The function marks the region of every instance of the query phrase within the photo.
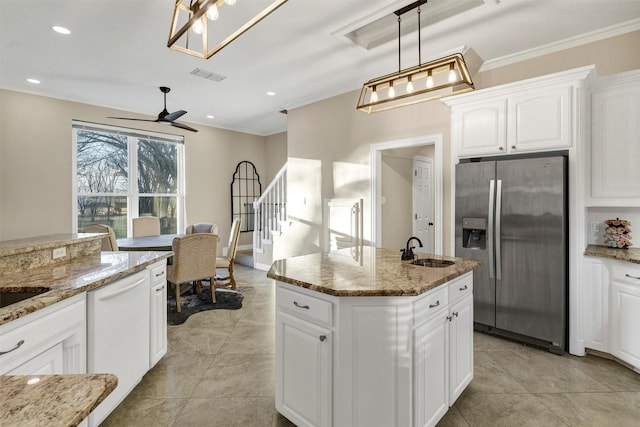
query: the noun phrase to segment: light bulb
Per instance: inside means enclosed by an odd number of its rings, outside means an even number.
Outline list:
[[[448,81],[452,83],[458,80],[458,78],[457,73],[453,67],[451,65],[448,77]]]
[[[372,91],[371,98],[371,102],[377,102],[379,98],[378,99],[378,94],[376,90],[375,89]]]
[[[426,82],[426,87],[430,89],[431,88],[433,88],[434,84],[433,78],[431,74],[431,70],[430,72],[429,70],[428,75]]]
[[[414,87],[410,76],[408,81],[406,89],[407,93],[412,93],[414,91]]]
[[[227,5],[233,5],[235,4],[237,0],[224,0]]]
[[[391,81],[390,86],[388,92],[388,96],[391,98],[395,97],[395,90],[393,86],[393,84]]]
[[[209,7],[206,14],[208,19],[212,21],[217,20],[219,17],[219,12],[216,4],[213,4],[213,5]]]
[[[192,29],[192,30],[195,34],[199,35],[203,34],[204,30],[204,26],[202,21],[203,20],[199,19],[193,24]]]

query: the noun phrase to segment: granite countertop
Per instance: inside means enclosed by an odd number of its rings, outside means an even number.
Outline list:
[[[16,376],[0,376],[0,424],[15,427],[23,426],[33,427],[76,426],[90,414],[117,386],[117,376],[110,374],[72,374],[68,375]]]
[[[584,253],[585,256],[591,256],[611,259],[629,262],[631,263],[640,264],[640,248],[632,248],[624,249],[612,248],[601,245],[588,245]]]
[[[101,234],[91,233],[61,233],[49,235],[20,239],[0,241],[0,257],[26,253],[48,248],[55,248],[63,245],[79,243],[79,242],[95,240],[100,238]]]
[[[0,325],[4,324],[38,310],[75,295],[95,288],[141,270],[156,262],[170,257],[173,252],[103,252],[77,258],[61,264],[55,264],[32,269],[27,272],[20,272],[0,277],[0,292],[12,292],[35,291],[39,288],[49,288],[46,292],[22,301],[0,308]]]
[[[414,296],[419,295],[464,274],[481,265],[481,261],[418,253],[419,258],[430,258],[453,261],[454,265],[442,268],[434,268],[412,265],[410,261],[400,261],[401,254],[399,250],[369,247],[343,249],[335,252],[306,255],[275,261],[267,274],[269,278],[334,296]]]

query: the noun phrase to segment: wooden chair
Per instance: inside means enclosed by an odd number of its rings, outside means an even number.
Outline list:
[[[219,269],[226,269],[229,273],[225,276],[214,276],[214,287],[222,287],[231,286],[231,289],[236,289],[236,284],[233,272],[233,268],[237,250],[237,246],[240,234],[241,220],[240,218],[236,218],[233,222],[231,228],[228,245],[228,252],[226,257],[216,257],[216,267]]]
[[[177,311],[181,313],[180,294],[180,285],[189,282],[195,282],[215,276],[216,270],[215,258],[217,253],[217,249],[218,239],[216,235],[203,233],[198,233],[174,238],[172,245],[173,257],[173,264],[167,267],[167,280],[175,286],[176,306]],[[215,289],[212,288],[212,301],[215,302]]]
[[[160,221],[158,217],[150,216],[143,217],[133,218],[133,237],[155,236],[160,235]]]
[[[102,251],[119,251],[118,246],[115,234],[113,229],[109,225],[101,224],[95,224],[84,227],[84,233],[108,233],[108,236],[105,236],[102,240]]]

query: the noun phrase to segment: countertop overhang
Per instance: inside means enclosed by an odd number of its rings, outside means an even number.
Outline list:
[[[45,287],[49,290],[31,298],[0,308],[0,325],[4,324],[78,294],[96,288],[105,284],[141,270],[154,263],[172,256],[173,252],[103,252],[74,259],[62,264],[54,264],[37,268],[0,277],[0,289],[4,292],[23,292]]]
[[[628,248],[624,249],[612,248],[601,245],[588,245],[584,253],[585,256],[590,256],[611,259],[633,263],[640,264],[640,248]]]
[[[268,277],[286,283],[335,296],[417,296],[466,273],[481,265],[481,261],[421,253],[415,253],[418,258],[429,258],[455,262],[451,266],[440,268],[426,267],[414,265],[409,261],[400,261],[401,254],[399,250],[370,247],[341,249],[337,251],[299,256],[275,261],[267,273]]]

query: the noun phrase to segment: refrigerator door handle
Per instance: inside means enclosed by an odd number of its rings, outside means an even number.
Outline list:
[[[489,183],[490,184],[489,193],[489,210],[488,215],[487,238],[487,248],[489,256],[489,278],[494,279],[495,277],[495,263],[493,242],[494,242],[493,236],[494,214],[495,186],[495,180],[491,179]]]
[[[495,248],[496,264],[496,279],[501,281],[501,196],[502,180],[497,180],[496,185],[496,196],[495,214],[496,218],[495,225]]]

